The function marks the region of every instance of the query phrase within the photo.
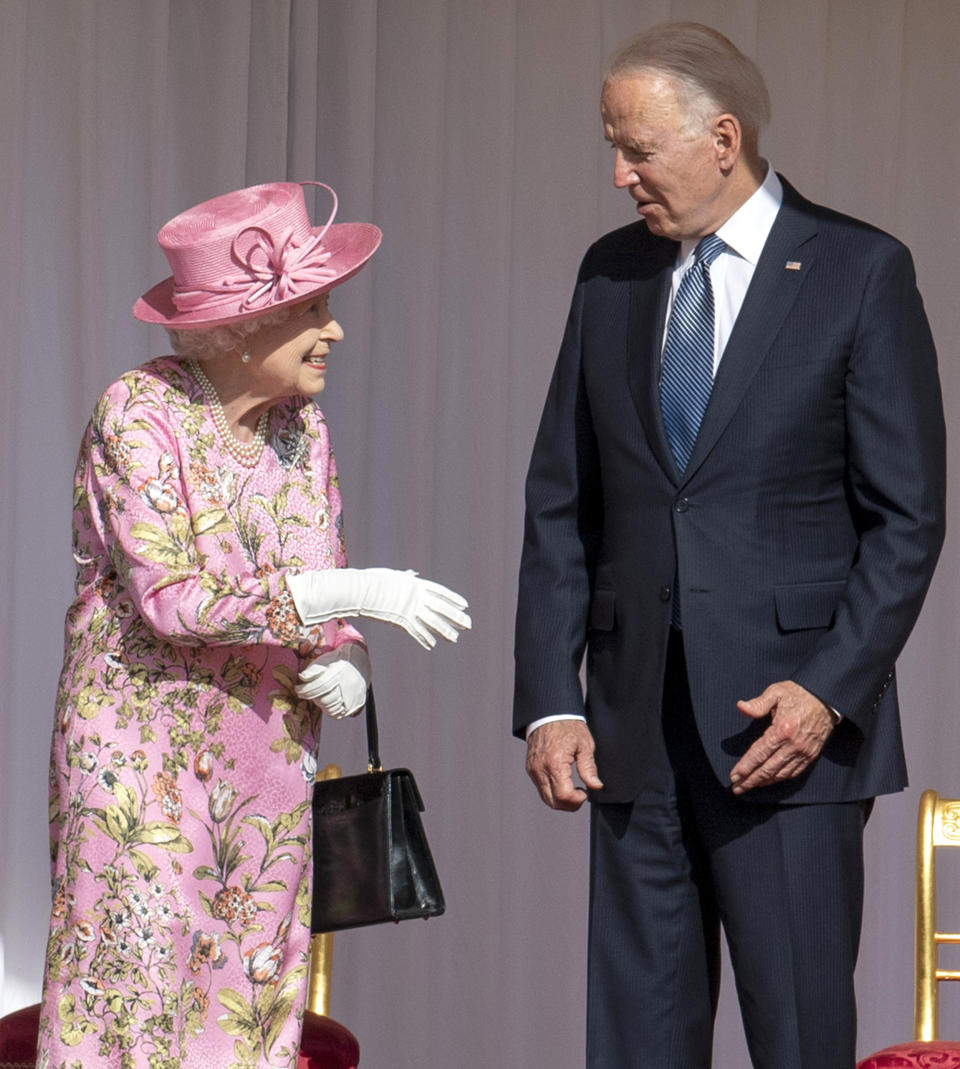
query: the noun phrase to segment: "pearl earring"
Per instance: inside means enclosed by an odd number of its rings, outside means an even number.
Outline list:
[[[250,359],[250,355],[249,351],[244,351],[241,357],[242,363],[249,363]]]

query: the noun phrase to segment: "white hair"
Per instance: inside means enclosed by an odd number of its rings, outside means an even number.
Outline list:
[[[717,114],[729,113],[738,118],[748,144],[755,149],[761,128],[770,121],[769,95],[763,77],[756,64],[741,52],[723,35],[707,26],[691,22],[671,22],[658,25],[632,39],[612,56],[606,70],[605,81],[643,71],[660,73],[674,81],[689,126],[705,128]]]
[[[258,316],[222,325],[205,328],[187,329],[166,328],[173,352],[183,358],[199,361],[213,358],[223,353],[244,349],[248,338],[264,327],[281,324],[302,308],[300,303],[285,306]]]

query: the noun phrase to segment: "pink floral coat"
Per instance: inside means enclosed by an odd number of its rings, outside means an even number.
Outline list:
[[[115,1067],[232,1069],[295,1065],[307,969],[310,893],[310,801],[321,719],[320,707],[297,699],[292,689],[306,658],[361,636],[342,621],[304,632],[284,583],[286,570],[342,567],[345,561],[338,480],[325,421],[315,405],[297,397],[272,408],[266,447],[256,468],[244,468],[222,448],[201,391],[179,360],[163,357],[123,376],[101,396],[81,446],[74,489],[74,554],[77,565],[76,597],[66,616],[65,647],[50,768],[50,818],[54,901],[45,970],[39,1060],[42,1069]]]

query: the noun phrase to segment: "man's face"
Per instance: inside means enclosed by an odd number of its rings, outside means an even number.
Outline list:
[[[725,180],[719,166],[716,130],[686,123],[673,80],[654,71],[641,71],[611,78],[604,86],[600,103],[605,136],[615,150],[614,183],[617,188],[627,188],[651,233],[677,240],[699,238],[714,231],[729,215],[722,200]]]

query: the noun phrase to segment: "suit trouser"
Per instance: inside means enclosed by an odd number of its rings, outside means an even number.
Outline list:
[[[853,979],[859,941],[863,892],[862,830],[870,804],[771,805],[738,798],[718,782],[703,751],[693,719],[681,640],[671,636],[663,710],[664,734],[673,788],[663,795],[645,795],[628,804],[593,804],[591,819],[591,886],[587,1042],[587,1069],[706,1069],[711,1063],[713,1022],[719,987],[719,941],[721,925],[728,942],[748,1045],[755,1069],[854,1069],[856,1020]]]

